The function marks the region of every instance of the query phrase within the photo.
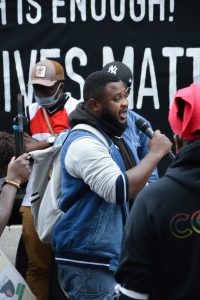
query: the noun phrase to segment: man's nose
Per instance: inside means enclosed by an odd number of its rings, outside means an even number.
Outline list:
[[[122,98],[121,105],[127,107],[128,107],[128,100],[126,96],[124,95]]]

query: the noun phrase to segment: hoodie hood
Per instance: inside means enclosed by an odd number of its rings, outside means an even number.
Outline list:
[[[166,177],[168,177],[193,190],[198,191],[200,192],[200,140],[198,140],[188,144],[188,145],[183,148],[177,156],[175,161],[173,162],[166,172]]]
[[[174,100],[170,109],[169,114],[168,120],[172,130],[176,134],[186,140],[191,141],[200,139],[200,120],[199,116],[200,106],[200,84],[192,84],[189,86],[184,88],[177,91]]]

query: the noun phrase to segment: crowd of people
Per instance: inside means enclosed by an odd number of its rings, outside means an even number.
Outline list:
[[[198,206],[199,178],[198,174],[200,127],[199,115],[200,85],[194,84],[177,91],[169,113],[169,123],[174,133],[176,149],[176,159],[169,167],[165,175],[159,179],[157,169],[159,162],[171,151],[172,143],[164,134],[156,129],[151,140],[137,128],[136,122],[141,116],[128,108],[128,98],[132,83],[132,74],[128,66],[118,61],[114,61],[104,66],[102,70],[93,72],[86,78],[83,90],[83,101],[79,101],[64,92],[65,75],[63,67],[55,60],[42,60],[33,67],[30,83],[33,87],[35,101],[26,108],[28,123],[28,130],[24,136],[26,153],[17,158],[10,159],[14,154],[14,143],[10,134],[4,132],[3,136],[7,138],[9,151],[7,157],[1,151],[1,169],[5,177],[0,198],[0,226],[1,234],[8,221],[17,191],[22,183],[27,182],[26,193],[21,206],[23,239],[28,258],[26,280],[31,290],[38,300],[52,299],[49,293],[49,279],[52,260],[56,260],[61,287],[71,300],[109,300],[113,299],[188,300],[200,294],[198,283],[198,265],[199,211]],[[52,146],[61,132],[69,127],[71,131],[62,148],[60,157],[62,170],[60,209],[65,213],[54,226],[51,245],[41,242],[35,229],[31,211],[30,201],[32,182],[28,180],[30,173],[28,152]]]

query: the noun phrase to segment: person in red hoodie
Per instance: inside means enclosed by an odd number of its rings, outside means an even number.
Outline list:
[[[200,250],[200,207],[199,203],[200,187],[200,90],[200,84],[193,84],[177,91],[172,105],[169,112],[169,123],[173,132],[176,146],[176,159],[169,167],[164,176],[154,183],[150,185],[140,193],[136,199],[129,216],[126,225],[119,266],[115,274],[115,278],[117,282],[115,299],[126,300],[130,299],[157,300],[177,300],[200,299],[200,287],[199,283],[200,273],[200,258],[199,254]]]

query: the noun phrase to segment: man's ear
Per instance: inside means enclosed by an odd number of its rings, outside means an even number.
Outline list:
[[[101,111],[101,105],[100,101],[97,100],[93,98],[92,98],[87,101],[87,105],[90,110],[91,111],[95,113],[99,113],[97,112]]]

